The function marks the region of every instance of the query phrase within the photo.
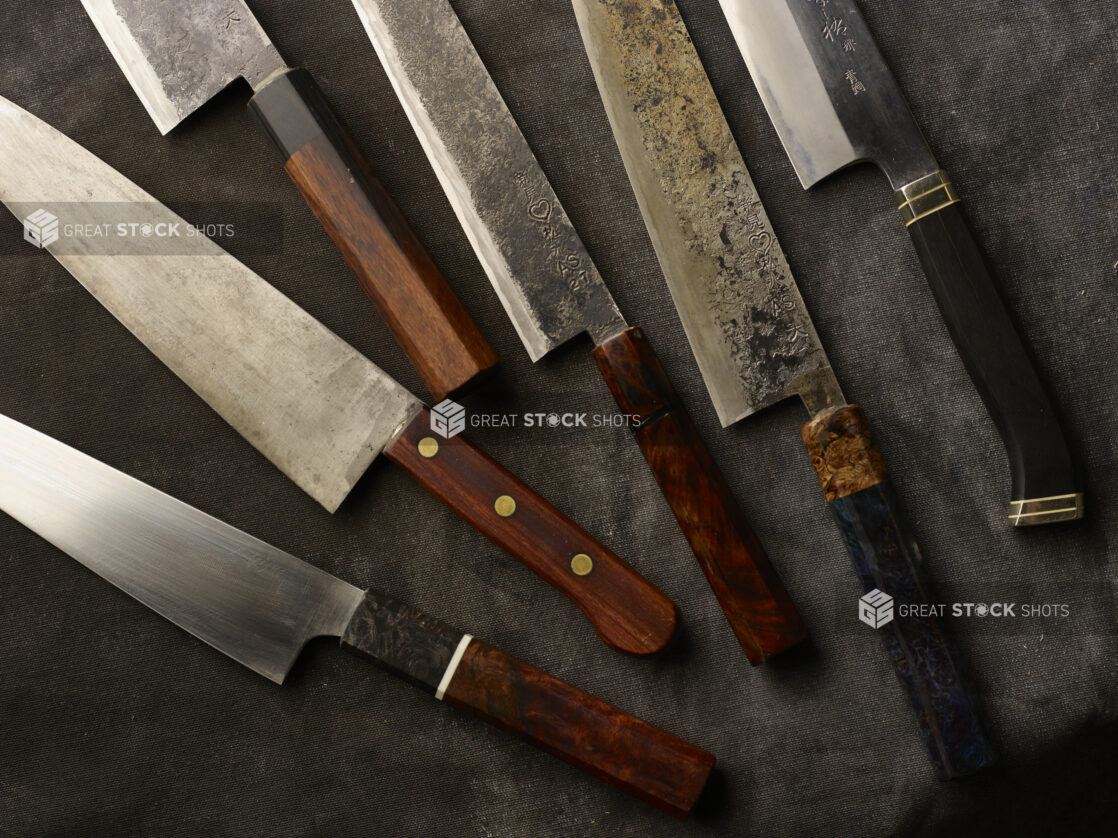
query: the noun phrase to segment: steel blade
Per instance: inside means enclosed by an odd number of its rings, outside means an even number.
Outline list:
[[[163,362],[264,455],[329,510],[334,512],[387,441],[422,407],[414,396],[286,297],[207,238],[197,235],[164,240],[154,236],[129,245],[128,253],[107,253],[104,239],[81,237],[64,238],[47,247],[63,266]],[[190,225],[75,142],[7,100],[0,97],[0,198],[19,219],[45,208],[76,229],[105,223],[106,214],[128,205],[145,223]]]
[[[161,132],[165,134],[233,81],[243,77],[255,88],[285,64],[243,0],[81,0],[84,7],[124,73]]]
[[[534,155],[450,4],[444,0],[353,0],[378,55],[438,177],[487,274],[533,361],[574,336],[587,331],[597,344],[626,328],[616,305]]]
[[[853,0],[719,0],[760,96],[805,189],[840,169],[857,162],[872,161],[884,170],[895,190],[933,172],[939,168],[911,114],[906,101]]]
[[[281,683],[306,642],[317,636],[341,635],[363,597],[363,591],[22,424],[0,414],[0,508],[118,588],[218,650],[273,681]]]
[[[799,394],[811,408],[841,395],[825,354],[773,230],[677,8],[667,0],[574,0],[576,15],[603,101],[644,219],[691,346],[723,427],[787,397]]]

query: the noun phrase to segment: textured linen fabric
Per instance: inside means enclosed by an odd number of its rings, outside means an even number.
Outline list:
[[[879,637],[855,618],[859,587],[798,436],[803,410],[792,401],[720,430],[642,225],[566,0],[452,0],[629,321],[647,332],[813,631],[810,645],[755,670],[743,655],[626,429],[475,428],[471,436],[674,598],[682,612],[681,635],[664,655],[638,660],[609,651],[566,600],[455,517],[395,467],[377,462],[333,517],[270,465],[105,312],[54,260],[22,241],[19,221],[0,211],[0,411],[360,585],[380,588],[716,753],[720,765],[700,809],[683,824],[319,641],[311,644],[282,688],[225,658],[104,582],[9,518],[0,514],[0,836],[764,836],[1113,835],[1118,775],[1118,698],[1115,315],[1118,265],[1115,54],[1118,8],[1098,0],[1037,3],[863,0],[864,13],[964,204],[1084,463],[1088,519],[1024,532],[1007,526],[1008,468],[1000,441],[951,344],[881,175],[864,166],[802,192],[714,0],[679,2],[846,393],[869,414],[942,601],[1068,605],[1068,618],[950,621],[980,690],[1002,763],[982,775],[948,784],[936,780]],[[0,6],[0,93],[57,127],[192,221],[236,223],[222,245],[414,391],[424,389],[247,112],[244,84],[229,89],[163,139],[75,0]],[[532,366],[469,246],[348,1],[250,3],[288,62],[310,69],[503,359],[503,375],[466,404],[475,413],[617,412],[581,340]]]

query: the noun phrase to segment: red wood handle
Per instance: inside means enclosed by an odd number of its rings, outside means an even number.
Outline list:
[[[675,633],[676,611],[674,603],[621,559],[572,522],[521,481],[461,435],[446,440],[432,431],[429,411],[424,409],[383,452],[388,458],[402,467],[444,504],[559,590],[581,609],[606,644],[625,653],[644,654],[660,651]]]
[[[806,638],[807,630],[783,584],[668,379],[656,355],[639,328],[632,327],[595,348],[594,357],[621,410],[640,419],[634,434],[656,479],[751,664],[757,665]]]
[[[473,714],[680,818],[686,817],[698,799],[716,760],[711,754],[683,740],[475,639],[469,644],[444,694],[445,702]]]
[[[401,211],[350,136],[338,122],[308,72],[297,69],[286,72],[256,93],[251,102],[252,109],[268,130],[287,161],[285,168],[357,277],[437,402],[470,388],[492,371],[498,359],[444,278]]]

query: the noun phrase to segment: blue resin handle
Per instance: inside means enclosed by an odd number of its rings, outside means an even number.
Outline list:
[[[900,609],[900,605],[927,605],[935,602],[922,575],[920,553],[901,516],[896,495],[861,408],[854,404],[823,411],[802,427],[801,432],[865,592],[880,591],[893,599],[891,620],[887,598],[876,598],[880,633],[916,715],[918,728],[940,778],[949,779],[974,773],[995,761],[995,754],[981,726],[977,705],[969,691],[957,655],[938,618],[910,615],[918,609]]]

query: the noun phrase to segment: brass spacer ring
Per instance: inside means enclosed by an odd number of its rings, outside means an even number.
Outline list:
[[[959,198],[946,172],[939,170],[921,178],[895,191],[895,197],[898,202],[898,208],[907,227],[917,221],[958,202]]]
[[[494,501],[494,508],[496,512],[500,517],[507,518],[515,514],[517,506],[515,499],[508,495],[501,495]]]

